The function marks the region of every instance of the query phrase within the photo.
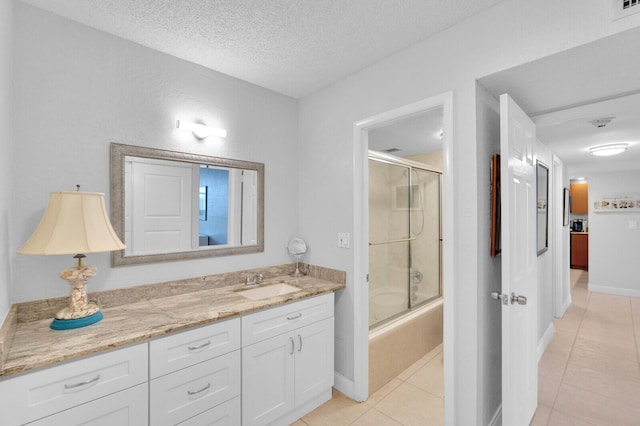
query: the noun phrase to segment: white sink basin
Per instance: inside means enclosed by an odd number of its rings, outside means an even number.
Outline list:
[[[299,291],[302,290],[298,287],[294,286],[284,283],[277,283],[253,288],[245,290],[238,291],[237,293],[242,296],[251,300],[259,300],[277,296],[279,296]]]

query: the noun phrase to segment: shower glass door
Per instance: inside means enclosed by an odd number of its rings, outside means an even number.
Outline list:
[[[410,233],[412,238],[410,253],[411,262],[410,277],[410,307],[432,300],[440,296],[441,292],[441,194],[441,174],[413,167],[411,184],[414,189],[413,193],[412,206],[410,212]]]
[[[423,168],[417,162],[370,152],[369,165],[369,324],[372,328],[411,309],[441,296],[442,244],[441,231],[441,194],[442,182],[440,173]]]
[[[410,210],[412,195],[410,190],[411,172],[410,167],[385,161],[369,159],[369,288],[370,296],[369,323],[371,327],[410,309],[409,293],[410,247],[411,238],[410,231]]]

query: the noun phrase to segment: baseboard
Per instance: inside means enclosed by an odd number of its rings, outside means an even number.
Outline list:
[[[567,308],[568,309],[572,302],[571,296],[569,295],[560,308],[559,312],[556,312],[556,313],[555,317],[559,318],[563,317],[566,312]]]
[[[552,320],[549,325],[545,331],[543,335],[539,340],[537,348],[537,360],[539,361],[544,353],[547,347],[551,341],[555,333],[555,326]]]
[[[603,286],[595,285],[590,282],[589,281],[588,288],[589,291],[616,295],[634,297],[640,297],[640,290],[636,289],[623,288],[619,288],[607,286]]]
[[[500,404],[497,409],[492,418],[488,426],[502,426],[502,407]]]
[[[339,373],[334,371],[334,388],[341,392],[343,394],[350,398],[355,400],[354,395],[354,388],[355,390],[354,382]]]

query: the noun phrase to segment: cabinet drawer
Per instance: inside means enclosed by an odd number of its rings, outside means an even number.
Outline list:
[[[150,384],[150,425],[174,425],[209,409],[240,394],[241,377],[240,372],[240,351],[238,350],[203,362],[179,371],[152,380]]]
[[[0,382],[0,424],[21,424],[41,418],[142,383],[148,380],[147,343],[134,346],[90,357],[5,380]]]
[[[150,341],[150,375],[152,379],[238,349],[240,345],[240,318],[235,318],[230,320],[218,322],[207,326]]]
[[[81,405],[39,420],[29,424],[29,426],[53,426],[68,425],[99,426],[109,425],[128,426],[148,425],[148,394],[146,384],[141,384],[136,386]]]
[[[231,400],[223,403],[205,412],[195,416],[179,424],[178,426],[239,426],[241,423],[241,414],[240,395]]]
[[[291,331],[296,328],[333,316],[334,310],[334,293],[328,293],[322,295],[262,311],[242,317],[242,345],[247,346],[274,336]]]

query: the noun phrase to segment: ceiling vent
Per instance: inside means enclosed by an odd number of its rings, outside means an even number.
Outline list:
[[[631,15],[640,12],[640,0],[611,0],[613,8],[613,19],[614,21]]]
[[[597,119],[596,119],[589,122],[589,123],[598,128],[603,128],[605,127],[612,122],[615,118],[616,117],[605,117]]]
[[[401,149],[397,148],[391,148],[383,150],[383,152],[388,153],[392,153],[401,151]]]

